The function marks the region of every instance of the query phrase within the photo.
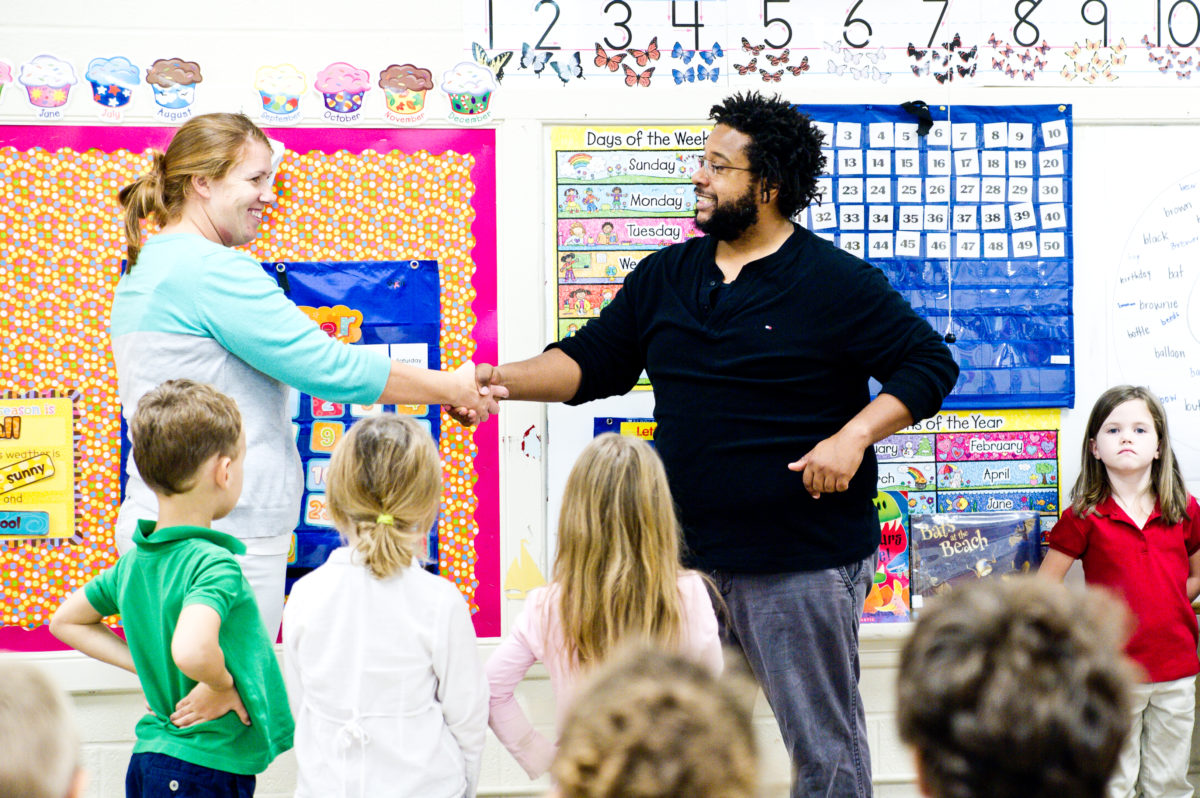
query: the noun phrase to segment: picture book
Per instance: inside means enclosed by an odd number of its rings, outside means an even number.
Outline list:
[[[909,570],[908,495],[901,491],[879,491],[874,501],[881,528],[881,540],[877,558],[877,567],[872,585],[865,602],[861,619],[862,623],[886,623],[910,621],[910,577]]]
[[[1040,561],[1040,549],[1038,513],[1034,511],[1012,511],[1008,512],[961,512],[912,515],[910,520],[911,550],[912,608],[918,610],[926,598],[948,591],[958,582],[1034,571]]]

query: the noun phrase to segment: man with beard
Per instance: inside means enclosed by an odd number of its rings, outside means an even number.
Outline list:
[[[505,385],[511,399],[581,402],[629,391],[645,368],[655,389],[656,446],[665,464],[685,535],[688,563],[711,574],[729,609],[725,625],[727,641],[744,652],[774,711],[795,767],[793,795],[869,796],[872,790],[864,711],[859,691],[858,618],[873,575],[880,536],[875,507],[877,467],[872,443],[933,413],[954,384],[959,371],[943,341],[873,267],[793,223],[790,218],[814,199],[823,162],[820,132],[785,100],[754,93],[733,95],[711,109],[713,127],[694,177],[697,225],[707,236],[668,247],[643,259],[599,317],[533,359],[477,371],[481,384]],[[870,376],[882,382],[882,390],[872,401],[868,386]]]

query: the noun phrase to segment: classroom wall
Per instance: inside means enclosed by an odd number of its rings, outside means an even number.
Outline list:
[[[1109,384],[1125,377],[1128,366],[1112,362],[1111,306],[1119,289],[1113,279],[1132,224],[1148,202],[1170,184],[1200,169],[1200,92],[1190,85],[1131,88],[1095,85],[985,87],[959,84],[914,89],[875,82],[816,82],[786,89],[789,99],[811,103],[896,103],[915,98],[957,104],[1071,103],[1074,111],[1076,408],[1062,415],[1063,483],[1074,482],[1085,415],[1092,399]],[[251,3],[211,0],[199,6],[179,4],[149,7],[131,0],[102,4],[70,0],[52,11],[33,3],[5,3],[0,29],[0,58],[14,65],[46,51],[81,65],[97,55],[125,54],[137,63],[172,54],[206,64],[214,91],[225,76],[252,74],[258,65],[286,60],[449,64],[449,52],[466,59],[462,30],[470,3],[348,2],[334,8],[308,0]],[[607,88],[560,91],[557,85],[511,81],[490,122],[497,130],[500,361],[531,356],[548,341],[547,296],[548,201],[544,192],[548,124],[703,123],[708,106],[729,92],[725,85],[697,86],[687,92],[638,92]],[[85,763],[92,776],[91,797],[118,795],[141,701],[132,677],[72,654],[32,655],[72,694],[84,732]],[[501,564],[512,563],[523,540],[545,574],[547,567],[544,454],[554,435],[539,404],[507,404],[497,420],[501,437]],[[916,796],[910,759],[893,732],[895,663],[904,628],[863,629],[863,690],[870,728],[875,782],[880,796]],[[538,794],[511,759],[489,738],[480,794],[518,796]],[[784,795],[788,768],[770,713],[760,700],[756,719],[763,744],[767,795]],[[521,690],[522,700],[541,727],[552,726],[552,703],[544,672],[535,671]],[[295,765],[289,753],[261,778],[259,796],[290,795]],[[214,92],[212,110],[254,109],[255,96],[241,79],[238,91]],[[0,124],[32,124],[29,111],[11,96],[0,98]],[[98,124],[88,105],[74,103],[62,123]],[[129,114],[127,124],[155,124],[149,110]],[[520,609],[520,601],[504,601],[505,628]],[[1187,455],[1184,469],[1200,478],[1200,456]],[[521,446],[531,428],[544,442],[540,449]],[[496,641],[480,641],[480,658],[486,658]],[[426,125],[447,124],[435,116]]]

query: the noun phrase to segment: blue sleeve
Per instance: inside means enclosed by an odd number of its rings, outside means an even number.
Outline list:
[[[358,346],[347,345],[329,336],[294,304],[257,262],[243,253],[227,249],[219,253],[208,255],[204,267],[196,271],[194,303],[199,322],[214,339],[230,352],[256,369],[303,392],[331,401],[365,404],[374,403],[383,391],[390,372],[390,359],[382,353]]]

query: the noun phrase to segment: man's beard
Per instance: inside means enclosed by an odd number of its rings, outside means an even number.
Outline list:
[[[758,206],[753,188],[748,188],[745,193],[729,204],[715,203],[708,219],[702,222],[697,216],[696,225],[701,231],[719,241],[732,241],[740,237],[747,229],[758,221]]]

